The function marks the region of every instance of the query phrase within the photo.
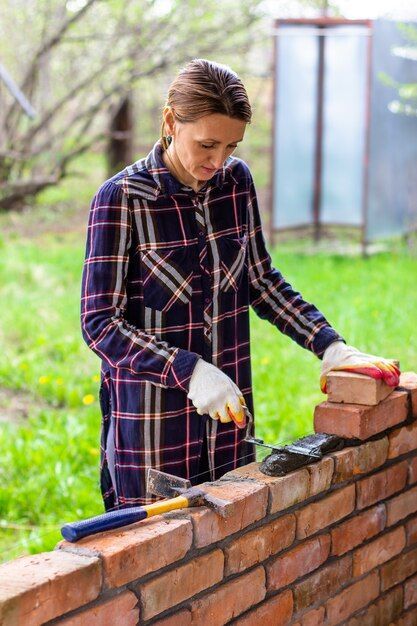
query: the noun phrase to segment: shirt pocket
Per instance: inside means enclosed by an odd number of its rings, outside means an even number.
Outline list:
[[[167,247],[155,249],[142,249],[140,253],[141,257],[141,266],[143,289],[143,301],[145,306],[164,312],[170,311],[173,307],[189,304],[193,291],[192,284],[195,271],[195,265],[196,245],[186,245],[179,247]]]
[[[241,283],[246,256],[248,237],[246,230],[241,236],[236,237],[222,236],[220,242],[221,249],[220,252],[220,291],[231,291],[237,292]]]

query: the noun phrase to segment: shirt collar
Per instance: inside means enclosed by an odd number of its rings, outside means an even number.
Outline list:
[[[182,190],[187,191],[192,190],[192,188],[182,183],[170,173],[162,158],[163,147],[162,146],[162,140],[158,138],[145,160],[145,165],[149,173],[150,173],[162,194],[171,195]],[[225,180],[227,166],[230,159],[230,156],[223,165],[212,178],[207,181],[198,193],[204,192],[208,187],[215,186],[222,188]]]

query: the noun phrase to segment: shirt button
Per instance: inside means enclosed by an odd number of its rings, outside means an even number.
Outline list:
[[[200,237],[204,237],[204,232],[203,231],[199,231],[198,234]]]
[[[207,298],[206,296],[205,301],[206,304],[210,303],[211,300],[208,296]]]

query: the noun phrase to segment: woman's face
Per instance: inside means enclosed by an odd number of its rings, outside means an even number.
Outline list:
[[[184,123],[174,121],[168,127],[173,138],[173,146],[176,154],[184,170],[196,180],[208,180],[222,167],[225,161],[233,152],[244,137],[246,122],[222,114],[214,113],[200,118],[194,122]]]

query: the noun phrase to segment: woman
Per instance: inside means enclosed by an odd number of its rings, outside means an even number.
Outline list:
[[[256,459],[253,445],[245,443],[245,418],[243,403],[254,414],[250,368],[249,305],[260,316],[323,361],[321,384],[323,391],[328,370],[351,368],[385,379],[393,386],[398,385],[398,369],[385,359],[364,354],[348,346],[315,306],[304,301],[272,264],[263,235],[255,188],[248,164],[232,155],[251,120],[251,107],[242,81],[229,67],[203,59],[194,59],[179,72],[169,89],[163,113],[162,135],[148,154],[102,183],[91,204],[82,281],[81,322],[83,337],[90,348],[102,359],[100,397],[102,416],[101,447],[101,490],[106,510],[149,503],[157,499],[146,492],[146,468],[151,467],[190,479],[193,484],[216,479],[228,471]]]

